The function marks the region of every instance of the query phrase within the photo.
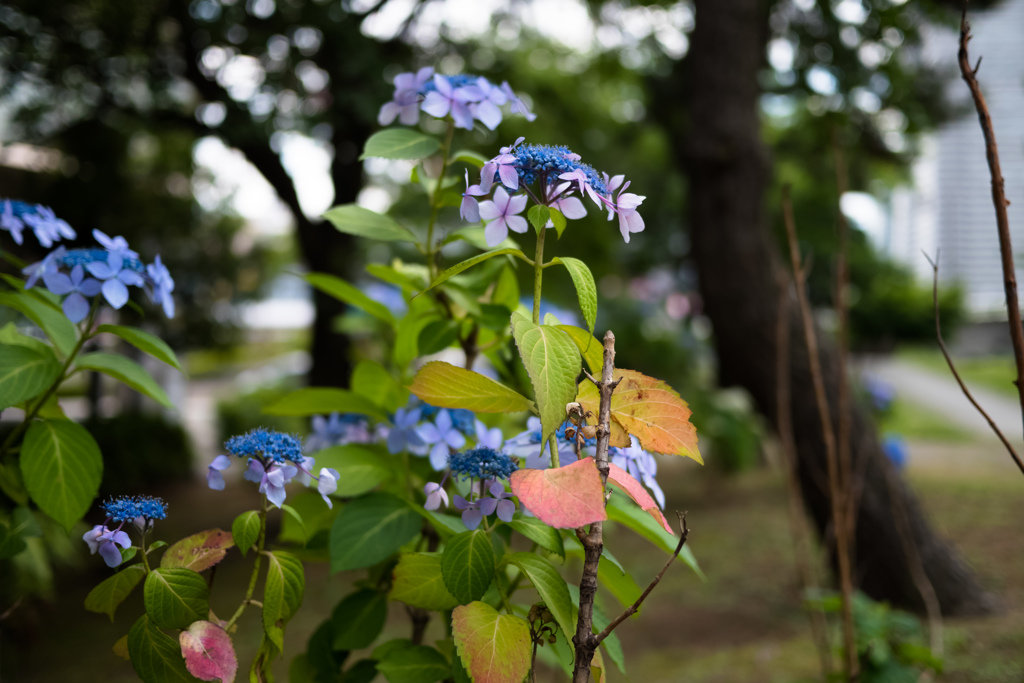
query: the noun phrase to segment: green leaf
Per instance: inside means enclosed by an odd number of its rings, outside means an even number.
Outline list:
[[[307,387],[290,393],[263,409],[264,414],[287,416],[307,416],[334,412],[363,414],[381,420],[388,420],[388,415],[384,410],[368,401],[365,397],[343,389],[319,387]]]
[[[345,597],[334,609],[332,616],[333,650],[355,650],[369,647],[380,634],[387,619],[387,596],[383,593],[368,589],[362,589]]]
[[[427,289],[432,289],[453,277],[474,266],[486,260],[497,256],[506,255],[512,255],[525,261],[528,263],[532,263],[528,257],[520,250],[516,248],[498,248],[465,260],[445,270],[435,278]]]
[[[533,402],[509,388],[481,374],[451,365],[442,361],[432,361],[424,365],[417,373],[410,387],[411,392],[424,401],[438,407],[469,410],[482,413],[519,412],[533,409]]]
[[[301,560],[289,553],[281,551],[266,553],[269,561],[265,585],[262,611],[264,630],[268,638],[279,650],[283,650],[283,626],[295,614],[302,602],[305,585],[304,570]]]
[[[103,461],[98,446],[88,430],[76,423],[63,420],[34,421],[29,427],[22,445],[20,463],[25,486],[30,496],[40,508],[68,531],[88,510],[98,491],[103,471]]]
[[[562,538],[558,531],[534,518],[523,517],[512,520],[509,524],[516,531],[545,549],[560,556],[564,559],[565,555],[565,550]]]
[[[304,538],[306,537],[305,525],[299,512],[293,507],[287,504],[282,504],[281,508],[283,515],[287,515],[287,518],[283,517],[282,522],[282,526],[284,526],[284,520],[289,519],[298,526],[300,535]]]
[[[178,640],[163,633],[147,616],[143,615],[137,620],[128,634],[127,645],[132,666],[144,683],[172,683],[176,682],[193,683],[198,681],[187,671]]]
[[[332,468],[337,470],[340,475],[335,496],[344,498],[358,496],[371,490],[391,478],[392,472],[380,453],[368,447],[354,444],[326,448],[315,453],[316,468]]]
[[[488,162],[487,158],[472,150],[458,150],[452,154],[451,160],[454,162],[463,162],[481,168]]]
[[[458,338],[459,322],[451,320],[436,320],[427,324],[420,332],[418,340],[418,347],[421,355],[431,355],[439,352],[449,347]]]
[[[207,618],[209,610],[209,588],[205,579],[195,571],[182,568],[157,568],[147,575],[144,586],[144,599],[146,612],[156,625],[162,628],[171,628],[184,629],[195,621]]]
[[[452,616],[452,630],[459,657],[475,683],[521,683],[529,672],[531,656],[531,644],[530,627],[527,621],[521,617],[510,614],[500,614],[491,606],[482,602],[475,602],[455,609]]]
[[[52,347],[45,341],[20,333],[17,327],[12,321],[0,328],[0,345],[9,345],[22,347],[41,352],[49,350],[52,352]]]
[[[219,563],[226,555],[227,550],[235,545],[232,535],[219,529],[209,529],[182,539],[173,544],[162,556],[160,566],[164,568],[184,568],[199,572],[203,571]]]
[[[640,590],[633,578],[602,556],[598,568],[598,578],[602,585],[625,607],[632,605],[640,595]]]
[[[48,389],[60,377],[62,366],[50,349],[36,350],[24,346],[2,345],[0,349],[0,411],[23,401],[34,398]]]
[[[572,604],[570,595],[565,581],[549,561],[532,553],[520,552],[507,555],[503,558],[503,562],[515,565],[525,574],[563,631],[570,636],[575,633],[575,623],[572,618]]]
[[[304,545],[324,531],[324,542],[330,525],[337,511],[327,507],[321,496],[315,488],[311,488],[288,496],[289,506],[302,520],[282,509],[286,514],[282,516],[280,530],[278,536],[278,541],[296,543]],[[321,545],[318,538],[317,546]]]
[[[331,530],[329,546],[332,571],[337,572],[371,566],[390,556],[419,532],[422,524],[419,515],[402,499],[387,493],[373,493],[350,502],[337,516]]]
[[[492,246],[487,243],[485,232],[485,228],[481,226],[467,226],[459,229],[450,233],[442,240],[441,245],[445,246],[456,241],[464,241],[476,248],[485,251],[494,248],[517,248],[518,246],[516,242],[510,238],[507,238],[497,245]]]
[[[528,210],[528,219],[538,234],[543,230],[550,217],[550,212],[548,207],[540,204],[535,204]]]
[[[183,369],[173,351],[163,340],[156,336],[137,328],[108,324],[104,324],[98,327],[97,333],[107,332],[115,335],[144,352],[184,373]]]
[[[590,270],[584,262],[578,259],[567,257],[557,257],[552,259],[552,263],[560,263],[568,270],[576,289],[581,310],[588,327],[588,331],[592,334],[595,325],[598,305],[596,283]]]
[[[623,494],[615,491],[609,500],[607,508],[609,520],[622,524],[653,543],[669,554],[673,553],[678,542],[678,538],[668,533],[647,513],[642,510]],[[707,580],[688,544],[683,546],[679,558],[705,581]]]
[[[511,311],[515,310],[519,307],[520,291],[514,268],[506,264],[501,271],[491,295],[491,302],[492,304],[504,307]]]
[[[512,329],[521,358],[533,385],[542,424],[542,442],[546,440],[566,418],[565,409],[566,404],[574,401],[576,396],[576,378],[581,368],[581,356],[575,344],[562,330],[554,327],[537,325],[528,318],[515,312],[512,316]]]
[[[367,273],[383,281],[405,289],[420,291],[426,287],[426,278],[421,282],[417,279],[398,270],[394,267],[380,264],[368,264],[365,269]]]
[[[380,363],[369,360],[362,360],[356,365],[351,378],[351,389],[356,393],[366,397],[375,405],[379,406],[389,411],[393,411],[406,404],[408,396],[407,392]]]
[[[370,136],[365,145],[361,160],[371,157],[377,158],[414,160],[429,156],[439,150],[441,145],[440,141],[436,138],[408,128],[396,128],[382,130]]]
[[[463,605],[481,598],[494,578],[495,560],[488,533],[482,530],[475,530],[461,533],[454,536],[446,542],[441,562],[442,574],[445,586]]]
[[[0,522],[0,559],[13,557],[25,550],[27,546],[23,538],[13,530],[9,528],[7,524]]]
[[[428,297],[411,299],[408,313],[397,323],[392,358],[394,366],[405,369],[415,358],[419,356],[418,343],[419,336],[426,325],[440,318],[434,309],[434,302]]]
[[[30,295],[29,292],[2,292],[0,296],[0,305],[15,309],[24,315],[41,328],[47,336],[54,344],[63,356],[67,356],[77,343],[78,335],[77,329],[60,310],[56,310],[47,303]]]
[[[400,601],[413,607],[430,610],[441,611],[451,609],[460,604],[458,599],[452,595],[445,585],[442,570],[442,559],[439,553],[403,553],[393,571],[392,584],[389,599]]]
[[[549,207],[550,216],[550,220],[556,230],[558,238],[560,239],[567,225],[565,216],[557,209]]]
[[[443,655],[434,648],[420,645],[415,645],[410,647],[392,650],[387,656],[377,662],[377,670],[384,675],[389,683],[435,683],[446,679],[450,673],[450,665]]]
[[[603,344],[586,331],[574,326],[564,325],[557,325],[558,329],[564,331],[574,342],[588,366],[592,375],[599,379],[603,369]]]
[[[260,523],[259,512],[251,510],[242,513],[236,517],[232,524],[232,536],[240,552],[245,556],[248,550],[254,546],[258,539],[260,528]]]
[[[167,396],[163,389],[142,366],[123,356],[102,352],[94,352],[79,357],[75,363],[76,369],[98,371],[114,378],[141,393],[148,396],[167,408],[174,409],[174,405]]]
[[[108,615],[113,622],[116,608],[126,599],[138,584],[145,576],[145,570],[139,563],[127,567],[111,576],[92,589],[86,598],[84,604],[85,610]]]
[[[340,278],[332,275],[317,273],[310,273],[305,276],[306,280],[314,287],[334,298],[364,311],[393,327],[396,321],[387,307],[369,297],[357,288]]]
[[[361,207],[354,204],[345,204],[333,208],[324,213],[323,217],[329,221],[340,232],[382,241],[395,241],[416,242],[418,238],[414,234],[389,217]]]

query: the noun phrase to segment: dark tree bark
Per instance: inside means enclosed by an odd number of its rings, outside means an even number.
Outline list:
[[[667,119],[675,152],[688,172],[693,253],[707,312],[713,324],[722,384],[746,387],[768,420],[776,417],[775,349],[780,260],[768,230],[763,201],[772,166],[760,137],[758,72],[763,68],[769,3],[765,0],[698,0],[689,56],[678,66],[666,91]],[[919,611],[924,606],[907,566],[904,551],[893,520],[885,468],[890,467],[869,418],[859,409],[854,411],[850,441],[854,472],[865,472],[855,536],[855,581],[870,597]],[[828,490],[820,485],[825,467],[824,444],[796,305],[790,305],[792,409],[803,499],[820,533],[825,534],[829,523]],[[994,597],[984,591],[972,570],[954,549],[931,529],[911,491],[900,483],[898,490],[907,510],[914,539],[945,615],[985,614],[998,608]],[[835,397],[838,384],[834,346],[821,334],[824,378],[829,395]]]

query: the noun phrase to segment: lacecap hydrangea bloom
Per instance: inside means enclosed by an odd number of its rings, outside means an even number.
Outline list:
[[[62,239],[74,239],[77,233],[67,222],[57,217],[52,209],[38,204],[30,204],[16,200],[4,199],[0,205],[0,229],[9,232],[13,240],[19,245],[23,244],[23,231],[27,228],[33,231],[37,240],[43,247],[48,248]]]
[[[116,567],[122,563],[122,556],[119,547],[126,549],[131,547],[131,540],[122,527],[130,521],[143,535],[151,529],[155,520],[162,520],[166,518],[166,504],[161,498],[149,496],[124,496],[108,500],[100,506],[108,514],[104,524],[96,525],[82,536],[89,547],[92,554],[99,553],[109,567]]]
[[[100,246],[95,248],[70,249],[60,246],[38,262],[25,267],[22,272],[27,276],[26,289],[35,286],[40,279],[51,293],[64,297],[62,307],[65,314],[72,322],[78,323],[88,315],[90,308],[90,298],[101,295],[113,309],[121,309],[129,299],[129,286],[140,287],[146,292],[152,302],[161,306],[168,317],[173,319],[175,310],[173,297],[174,281],[158,254],[152,264],[144,264],[122,236],[111,237],[95,229],[92,234]]]
[[[404,125],[414,125],[418,122],[420,110],[437,118],[451,117],[456,127],[471,130],[475,121],[479,121],[490,130],[494,130],[503,120],[502,106],[508,105],[510,112],[522,115],[532,122],[536,117],[505,81],[499,86],[490,83],[485,77],[471,74],[460,74],[447,76],[435,73],[433,67],[425,67],[414,73],[402,73],[394,78],[395,90],[393,100],[384,104],[379,113],[378,120],[381,125],[389,125],[397,119]]]
[[[468,529],[475,529],[484,518],[496,512],[499,519],[507,522],[511,521],[515,511],[515,505],[500,479],[508,479],[511,474],[520,468],[516,459],[487,446],[479,446],[463,452],[451,454],[448,459],[449,473],[453,479],[471,479],[470,500],[455,494],[453,502],[454,507],[462,512],[462,520]],[[444,488],[448,475],[439,483],[430,482],[423,487],[427,498],[424,507],[428,510],[436,510],[443,504],[448,505],[448,496]],[[481,442],[487,439],[486,432],[482,432]],[[485,488],[492,495],[488,496],[482,493]]]
[[[582,162],[580,156],[563,146],[521,144],[525,138],[520,138],[510,146],[501,148],[499,154],[482,167],[479,185],[469,185],[468,175],[460,213],[464,219],[473,222],[483,219],[486,223],[485,238],[490,247],[496,246],[507,238],[509,230],[524,234],[529,226],[522,215],[529,201],[558,210],[565,218],[573,220],[582,218],[588,214],[581,199],[585,194],[601,209],[607,210],[609,221],[617,216],[622,237],[628,244],[631,234],[644,230],[644,221],[636,210],[646,198],[627,191],[630,184],[622,175],[609,176]],[[481,201],[477,198],[489,195],[492,199]],[[550,220],[546,227],[555,227]]]
[[[300,439],[296,436],[262,428],[257,428],[243,435],[233,437],[225,443],[225,449],[233,456],[247,459],[248,466],[243,478],[259,484],[259,492],[265,494],[270,502],[280,508],[286,497],[285,485],[298,478],[299,482],[309,486],[314,479],[318,482],[317,489],[328,506],[333,507],[329,495],[337,490],[339,474],[334,468],[321,468],[319,476],[312,474],[315,458],[303,456]],[[219,455],[209,464],[207,478],[209,488],[222,491],[225,486],[222,472],[230,467],[232,460],[228,455]]]

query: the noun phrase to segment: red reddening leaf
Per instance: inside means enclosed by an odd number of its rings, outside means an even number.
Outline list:
[[[567,466],[554,469],[525,469],[514,472],[510,477],[512,493],[539,519],[553,528],[575,528],[607,519],[601,478],[593,459],[588,457]]]
[[[645,511],[653,517],[665,530],[674,535],[674,531],[668,524],[664,516],[654,500],[640,482],[627,472],[613,463],[609,463],[609,473],[608,480],[617,485]]]
[[[236,675],[238,663],[230,636],[220,627],[208,621],[197,621],[190,625],[188,629],[181,632],[179,638],[182,653],[188,672],[203,681],[220,680],[224,683],[232,683]]]
[[[611,416],[624,432],[636,436],[645,450],[689,457],[703,464],[697,445],[698,440],[695,427],[690,422],[691,411],[686,403],[667,383],[635,371],[615,369],[615,376],[622,379],[611,398]],[[597,415],[599,410],[599,392],[592,382],[583,382],[577,400],[585,410]],[[618,433],[613,424],[612,431],[613,441]],[[628,437],[624,445],[628,447]]]
[[[211,529],[193,535],[180,540],[167,549],[161,559],[161,568],[184,568],[199,572],[218,564],[225,556],[227,550],[235,545],[231,533],[216,529]]]

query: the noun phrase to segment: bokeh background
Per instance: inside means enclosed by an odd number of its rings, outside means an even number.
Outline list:
[[[802,606],[773,406],[750,367],[775,367],[761,335],[736,333],[762,310],[773,326],[777,297],[755,277],[782,255],[781,191],[790,185],[817,321],[827,340],[835,330],[833,270],[840,216],[850,221],[850,341],[863,438],[894,465],[929,537],[948,539],[976,578],[972,609],[951,609],[944,630],[945,681],[1019,681],[1024,675],[1024,504],[1020,475],[956,388],[935,345],[930,267],[920,251],[941,257],[939,309],[965,379],[1017,442],[1020,434],[983,145],[956,68],[956,3],[885,0],[729,0],[634,2],[627,0],[24,0],[0,4],[0,195],[49,205],[85,237],[95,228],[124,237],[147,258],[159,252],[175,277],[178,316],[171,321],[125,308],[118,319],[160,333],[186,361],[187,375],[153,367],[178,408],[170,412],[97,376],[86,377],[66,396],[69,415],[88,424],[107,462],[101,495],[146,490],[170,501],[167,538],[221,525],[253,504],[246,486],[212,493],[200,479],[225,438],[261,424],[306,434],[305,420],[265,417],[261,407],[301,385],[346,386],[353,362],[380,353],[374,322],[309,289],[299,275],[314,270],[345,276],[381,302],[400,305],[363,273],[366,264],[416,257],[393,246],[353,241],[318,218],[331,205],[353,201],[419,225],[422,190],[409,180],[411,163],[358,159],[395,74],[428,64],[445,73],[472,72],[512,84],[538,115],[533,124],[512,115],[494,132],[478,129],[458,142],[490,156],[522,134],[531,142],[567,145],[598,169],[626,174],[644,201],[645,230],[624,247],[614,226],[593,213],[566,232],[556,249],[586,260],[599,281],[599,330],[616,330],[619,364],[668,380],[692,406],[707,466],[662,457],[660,477],[670,508],[690,511],[692,547],[708,580],[674,569],[644,615],[620,629],[633,681],[814,681],[819,666]],[[80,608],[86,592],[106,573],[75,535],[4,566],[0,590],[0,676],[11,681],[135,680],[130,666],[109,650],[130,625],[130,602],[114,623]],[[1000,139],[1015,237],[1024,236],[1024,0],[972,4],[976,53]],[[350,578],[311,564],[305,605],[287,636],[295,652],[350,586]],[[640,580],[661,565],[659,554],[623,532],[609,543]],[[544,291],[564,321],[575,313],[570,279],[556,276]],[[813,458],[820,425],[796,409],[794,423],[803,459]],[[246,569],[233,557],[218,571],[226,610]],[[880,594],[896,607],[920,611],[920,598],[907,589]],[[810,558],[825,574],[828,554],[819,544]],[[41,256],[28,245],[13,252],[27,262]],[[441,216],[444,230],[460,225],[455,210]]]

